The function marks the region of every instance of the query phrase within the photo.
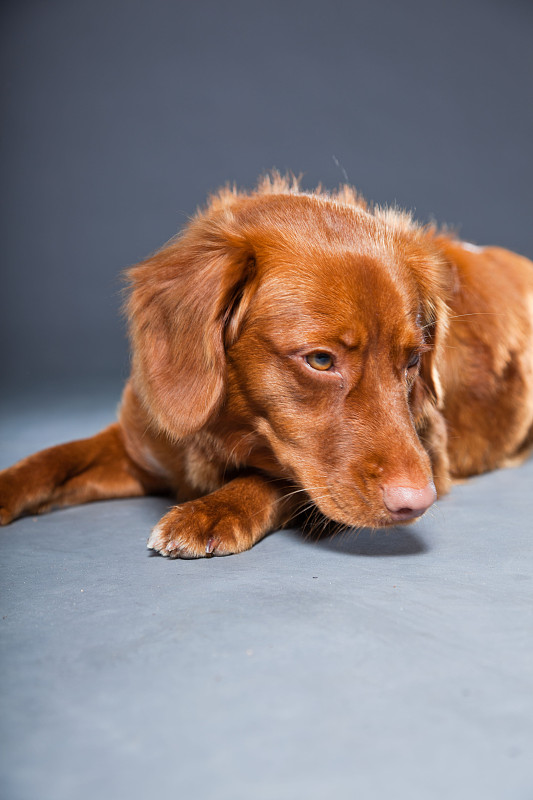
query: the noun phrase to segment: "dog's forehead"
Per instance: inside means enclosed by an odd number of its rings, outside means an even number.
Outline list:
[[[270,258],[263,272],[256,306],[259,313],[278,326],[284,320],[290,325],[325,327],[350,340],[360,339],[362,334],[376,328],[394,327],[400,322],[410,318],[415,324],[418,307],[416,284],[394,253],[369,254],[347,250],[343,252],[328,253],[311,249],[307,252]]]

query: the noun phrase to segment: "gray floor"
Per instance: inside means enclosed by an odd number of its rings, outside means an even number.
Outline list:
[[[486,476],[459,487],[414,527],[312,543],[295,530],[273,534],[246,554],[222,559],[175,562],[152,556],[145,548],[146,537],[169,503],[155,498],[100,503],[22,520],[0,532],[3,576],[0,626],[2,650],[1,793],[6,800],[90,800],[96,797],[225,799],[374,798],[514,800],[533,797],[533,529],[533,463]],[[61,400],[36,398],[4,406],[0,439],[1,467],[37,448],[94,432],[113,418],[114,402],[107,396],[76,398],[61,393]]]

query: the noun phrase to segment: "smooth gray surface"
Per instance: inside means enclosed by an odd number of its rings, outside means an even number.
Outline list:
[[[167,506],[160,498],[103,503],[23,520],[0,532],[2,566],[1,795],[8,800],[90,800],[95,797],[228,799],[363,798],[530,800],[532,796],[532,462],[518,470],[489,475],[457,488],[416,526],[384,534],[352,536],[330,542],[305,542],[297,532],[277,533],[239,557],[170,563],[145,551],[147,534]],[[533,182],[532,4],[523,0],[353,0],[274,0],[270,2],[130,0],[2,2],[1,272],[0,327],[2,350],[1,396],[17,402],[1,411],[0,464],[62,440],[91,434],[114,417],[110,394],[71,397],[72,388],[127,374],[126,344],[119,318],[119,273],[172,236],[209,192],[228,180],[251,187],[259,173],[272,167],[304,173],[304,186],[335,186],[345,175],[371,200],[414,208],[418,217],[459,225],[462,237],[533,254],[530,189]],[[56,391],[42,394],[45,381]],[[32,393],[19,398],[22,384]]]
[[[96,797],[220,800],[325,798],[530,800],[533,795],[533,539],[531,526],[533,461],[518,469],[489,474],[457,487],[415,526],[374,534],[367,532],[319,542],[307,541],[296,531],[278,532],[240,556],[193,561],[168,561],[145,550],[146,535],[169,503],[156,498],[98,503],[16,522],[0,532],[2,570],[1,631],[1,795],[8,800],[92,800]],[[1,466],[37,448],[93,432],[113,418],[114,399],[63,396],[36,406],[29,400],[2,410]]]

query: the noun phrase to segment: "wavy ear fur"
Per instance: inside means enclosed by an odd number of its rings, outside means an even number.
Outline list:
[[[127,276],[131,285],[130,294],[126,307],[133,350],[133,379],[135,390],[158,424],[174,439],[194,433],[203,426],[223,399],[225,372],[224,336],[226,327],[231,325],[241,295],[253,271],[253,252],[237,229],[230,210],[223,210],[210,216],[198,216],[184,232],[152,257],[129,270]]]
[[[448,326],[448,310],[444,301],[439,298],[435,302],[429,322],[426,322],[426,339],[431,346],[430,350],[422,356],[420,372],[423,381],[430,393],[433,403],[437,409],[442,409],[444,401],[444,395],[438,365],[443,363],[444,353],[444,343]]]
[[[443,389],[439,372],[439,364],[443,364],[445,359],[445,344],[448,327],[449,312],[447,302],[450,295],[453,276],[450,270],[450,266],[436,249],[431,241],[426,240],[426,245],[422,252],[411,251],[409,260],[417,280],[420,303],[420,317],[426,341],[430,348],[422,357],[420,369],[419,405],[424,406],[424,395],[436,409],[442,409],[444,401]],[[415,244],[420,245],[420,239],[415,238]]]

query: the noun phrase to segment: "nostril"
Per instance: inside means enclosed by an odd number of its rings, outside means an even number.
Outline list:
[[[431,480],[426,486],[420,489],[408,486],[401,486],[394,484],[387,484],[382,487],[384,504],[395,520],[405,520],[414,518],[422,515],[433,503],[437,497],[434,484]]]

